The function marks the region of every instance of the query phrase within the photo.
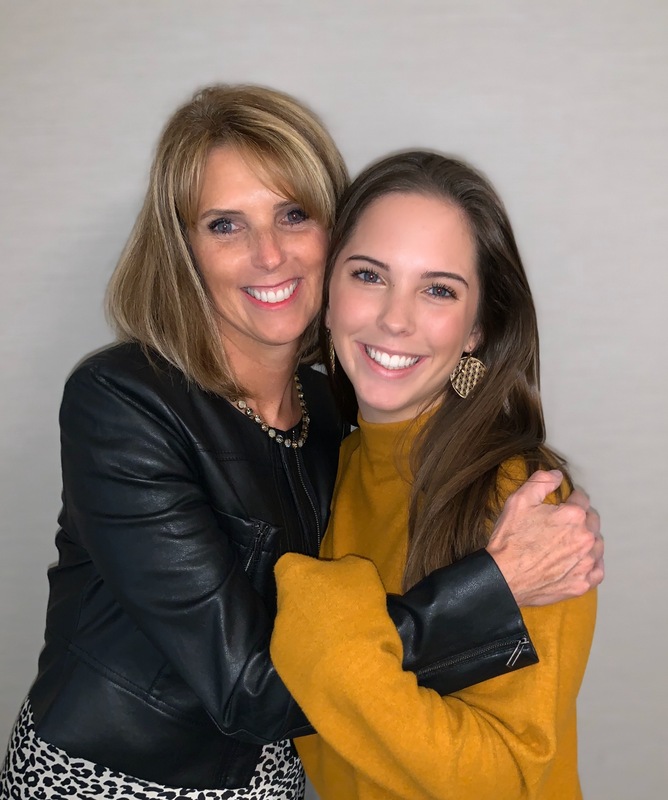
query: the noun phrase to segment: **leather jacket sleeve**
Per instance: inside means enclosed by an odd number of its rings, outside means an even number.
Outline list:
[[[444,695],[537,662],[538,658],[515,600],[493,558],[484,548],[451,565],[434,571],[403,595],[388,595],[387,602],[388,611],[398,630],[403,643],[403,668],[416,673],[420,685],[433,689]]]
[[[221,732],[257,744],[313,732],[272,665],[268,652],[273,622],[261,598],[250,583],[228,539],[224,535],[203,490],[176,415],[157,394],[148,397],[93,369],[80,370],[68,381],[61,410],[63,497],[70,533],[79,540],[120,605],[196,695]],[[390,596],[387,605],[405,644],[405,667],[418,673],[422,684],[449,691],[506,671],[505,659],[484,659],[486,672],[475,657],[482,646],[515,637],[522,618],[491,557],[476,554],[460,564],[437,571],[402,597]],[[459,656],[469,655],[471,669],[458,668],[454,685],[450,679]]]

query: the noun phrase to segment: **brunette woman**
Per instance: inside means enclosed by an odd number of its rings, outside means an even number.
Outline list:
[[[297,742],[298,750],[322,800],[423,799],[565,800],[581,797],[577,774],[576,699],[593,637],[596,593],[542,608],[525,609],[524,618],[541,662],[537,666],[480,683],[443,698],[402,667],[403,647],[386,609],[385,592],[404,592],[435,570],[483,549],[508,496],[535,470],[560,469],[566,478],[551,503],[568,495],[571,485],[562,460],[547,446],[538,386],[538,338],[535,311],[528,282],[504,207],[489,183],[467,164],[429,152],[412,152],[387,158],[364,172],[347,191],[333,232],[325,282],[325,320],[334,349],[330,371],[345,400],[357,402],[359,428],[343,444],[329,527],[321,548],[322,561],[296,555],[285,555],[277,564],[279,606],[271,652],[281,676],[319,733]],[[507,664],[512,665],[527,642],[508,643]],[[488,609],[470,607],[471,616],[488,619]]]

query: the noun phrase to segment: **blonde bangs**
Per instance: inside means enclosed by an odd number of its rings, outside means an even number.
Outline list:
[[[251,167],[265,184],[281,195],[299,204],[309,216],[330,230],[334,221],[337,193],[329,176],[320,161],[310,149],[303,147],[303,143],[297,136],[287,143],[284,136],[274,138],[268,136],[266,129],[261,141],[249,141],[248,138],[236,142],[229,140],[225,143],[237,148],[247,159]]]
[[[176,212],[178,220],[184,234],[188,228],[192,228],[196,224],[204,171],[208,155],[212,148],[211,142],[203,137],[195,150],[187,153],[187,158],[179,157],[180,153],[175,154],[175,167],[170,176],[172,183],[170,188],[173,200],[172,205]]]

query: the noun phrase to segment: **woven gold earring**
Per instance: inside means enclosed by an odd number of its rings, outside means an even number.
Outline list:
[[[330,370],[331,374],[335,374],[336,362],[335,351],[332,338],[330,329],[328,327],[326,330],[327,335],[328,347],[328,353]]]
[[[477,384],[484,376],[486,369],[485,365],[478,359],[469,354],[464,354],[460,359],[455,369],[450,376],[450,380],[454,390],[461,398],[466,398]]]

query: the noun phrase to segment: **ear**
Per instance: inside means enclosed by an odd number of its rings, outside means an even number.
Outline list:
[[[466,345],[465,352],[470,353],[474,352],[480,343],[482,337],[480,331],[478,324],[476,323],[473,328],[470,334]]]
[[[324,320],[325,328],[329,329],[330,327],[330,313],[329,304],[325,310]]]

